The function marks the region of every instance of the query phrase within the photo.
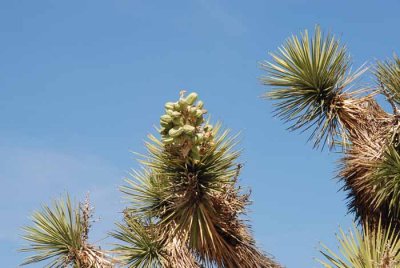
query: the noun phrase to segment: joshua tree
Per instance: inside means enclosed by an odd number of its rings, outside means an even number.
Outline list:
[[[93,268],[112,267],[112,260],[102,250],[88,243],[88,233],[91,225],[90,220],[92,213],[88,197],[84,204],[80,204],[79,206],[73,205],[67,194],[66,198],[55,201],[52,207],[47,206],[43,206],[42,210],[38,211],[33,214],[33,226],[24,228],[25,232],[23,238],[31,243],[20,251],[26,252],[34,252],[34,255],[26,259],[23,265],[49,260],[51,261],[44,267],[64,267],[85,268],[89,267]]]
[[[206,111],[194,92],[184,97],[183,91],[178,101],[165,103],[165,114],[161,116],[159,132],[161,138],[151,135],[146,143],[147,154],[141,156],[142,170],[132,172],[132,176],[121,189],[130,202],[123,214],[123,220],[111,234],[118,242],[114,249],[116,257],[112,258],[88,242],[91,210],[89,204],[74,207],[68,198],[33,214],[34,227],[26,227],[25,239],[31,242],[24,250],[36,253],[23,264],[50,260],[48,267],[64,267],[69,266],[82,268],[123,266],[136,267],[198,268],[203,267],[245,267],[275,268],[282,267],[257,248],[245,218],[246,208],[249,203],[249,195],[238,186],[238,177],[242,166],[238,162],[239,152],[234,149],[237,143],[236,138],[218,124],[213,127],[205,117]],[[276,114],[291,125],[290,130],[309,130],[315,147],[327,145],[330,150],[338,150],[343,153],[338,176],[344,183],[343,189],[348,193],[348,206],[361,228],[347,234],[341,231],[340,241],[342,257],[325,247],[321,252],[327,261],[320,261],[323,266],[329,268],[391,268],[400,267],[400,246],[398,234],[400,227],[400,116],[398,108],[400,101],[400,59],[395,56],[393,60],[377,63],[373,70],[377,82],[369,88],[354,89],[357,78],[365,72],[366,68],[351,73],[351,61],[346,49],[331,35],[323,35],[318,26],[312,38],[306,30],[300,37],[293,36],[272,56],[273,60],[260,65],[267,71],[267,76],[262,79],[263,83],[273,88],[265,96],[277,102]],[[391,108],[391,112],[385,111],[376,100],[377,94],[383,94]]]
[[[114,249],[116,261],[87,243],[89,205],[83,209],[73,208],[68,197],[66,202],[57,202],[53,208],[45,207],[43,212],[34,214],[34,227],[26,227],[27,233],[24,238],[33,243],[24,251],[32,251],[37,254],[29,258],[25,264],[51,259],[50,267],[63,267],[70,266],[84,268],[118,266],[136,267],[197,268],[203,267],[250,268],[277,268],[281,267],[260,250],[256,246],[245,218],[246,207],[249,203],[249,193],[243,191],[237,184],[241,166],[237,161],[240,153],[234,149],[237,143],[236,136],[231,136],[228,130],[222,131],[219,124],[212,126],[205,118],[206,111],[202,101],[197,101],[197,93],[192,93],[186,96],[183,91],[177,103],[168,102],[165,106],[165,114],[161,116],[159,132],[160,138],[150,135],[146,145],[148,153],[141,157],[142,170],[132,172],[132,178],[126,180],[126,185],[120,189],[131,202],[123,214],[123,222],[117,224],[117,230],[110,234],[119,241]]]
[[[206,111],[202,101],[197,101],[197,93],[190,93],[186,98],[183,92],[177,102],[168,102],[165,106],[165,114],[161,116],[159,133],[161,134],[161,140],[151,135],[146,145],[148,154],[142,157],[143,170],[135,172],[122,189],[132,203],[124,212],[124,223],[118,224],[119,230],[112,235],[123,243],[116,248],[122,261],[132,267],[208,267],[213,265],[219,267],[280,267],[258,249],[243,216],[249,203],[249,193],[243,193],[237,183],[241,165],[236,162],[240,152],[233,150],[237,142],[235,136],[230,136],[228,131],[221,131],[220,125],[213,126],[205,120]]]
[[[272,55],[273,61],[261,63],[261,67],[267,71],[267,75],[261,79],[263,83],[273,88],[264,96],[276,102],[276,115],[291,124],[290,130],[309,130],[315,147],[328,145],[331,150],[338,149],[343,153],[338,176],[344,183],[343,189],[347,192],[349,211],[354,213],[356,220],[363,226],[364,231],[360,233],[356,232],[356,239],[352,236],[341,239],[341,243],[348,261],[333,260],[337,257],[328,257],[333,266],[325,264],[325,267],[398,267],[399,251],[398,238],[392,236],[400,230],[400,175],[399,116],[397,107],[400,103],[400,59],[395,56],[393,60],[378,63],[372,69],[377,81],[369,88],[354,89],[355,81],[366,69],[352,73],[350,58],[346,50],[334,36],[322,34],[320,28],[316,27],[314,36],[310,38],[307,30],[299,37],[293,36],[280,48],[278,53]],[[384,110],[374,98],[379,94],[383,94],[392,109],[391,113]],[[362,255],[366,257],[361,261],[354,261]],[[369,254],[374,254],[374,258],[369,258]],[[375,254],[380,250],[380,254]]]

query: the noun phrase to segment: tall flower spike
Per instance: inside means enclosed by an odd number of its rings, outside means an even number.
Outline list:
[[[162,142],[167,145],[171,151],[175,150],[174,154],[178,154],[185,159],[189,158],[196,163],[200,160],[200,151],[202,150],[202,146],[212,139],[212,126],[201,127],[204,122],[204,114],[208,113],[203,108],[203,102],[199,101],[195,104],[194,104],[198,97],[196,93],[191,93],[185,98],[182,93],[179,101],[174,103],[168,102],[165,106],[165,110],[166,114],[162,115],[160,121],[161,128],[160,133],[162,137]]]

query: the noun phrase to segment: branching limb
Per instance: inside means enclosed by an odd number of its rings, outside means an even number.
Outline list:
[[[399,111],[393,98],[393,97],[384,86],[382,82],[380,80],[380,86],[382,94],[385,96],[387,101],[388,101],[392,108],[394,116],[395,116],[397,120],[400,115],[399,116]]]

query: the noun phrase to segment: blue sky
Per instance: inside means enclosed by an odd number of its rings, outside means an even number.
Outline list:
[[[352,216],[346,215],[345,196],[334,178],[338,154],[313,150],[306,142],[307,135],[287,132],[282,122],[272,116],[271,103],[258,98],[266,90],[257,79],[264,74],[258,67],[258,62],[268,58],[267,51],[274,51],[290,35],[306,28],[312,29],[316,23],[341,37],[354,58],[354,66],[391,56],[399,47],[400,3],[396,1],[318,1],[295,0],[267,1],[219,1],[205,0],[183,1],[23,1],[0,1],[0,183],[0,209],[2,217],[0,224],[0,257],[3,267],[17,267],[25,255],[16,252],[23,243],[19,237],[21,226],[28,223],[33,210],[68,191],[75,198],[82,199],[89,190],[100,221],[94,224],[91,240],[107,244],[106,234],[120,217],[120,212],[124,205],[118,187],[131,168],[139,168],[131,151],[144,152],[143,142],[149,132],[153,132],[166,101],[175,100],[181,89],[197,91],[213,118],[236,132],[242,131],[243,163],[242,184],[253,188],[251,214],[255,236],[261,247],[289,268],[320,267],[312,258],[319,257],[317,249],[320,241],[335,247],[334,234],[340,226],[351,226]]]

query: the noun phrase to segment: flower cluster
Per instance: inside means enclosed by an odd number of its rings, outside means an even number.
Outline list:
[[[167,102],[165,105],[165,114],[161,116],[160,121],[161,126],[160,131],[164,145],[172,151],[178,152],[184,159],[189,158],[195,163],[199,161],[205,149],[212,141],[213,137],[212,126],[205,123],[204,115],[208,112],[203,107],[203,102],[199,100],[197,102],[198,96],[195,92],[189,94],[185,97],[182,91],[180,98],[177,102]]]

